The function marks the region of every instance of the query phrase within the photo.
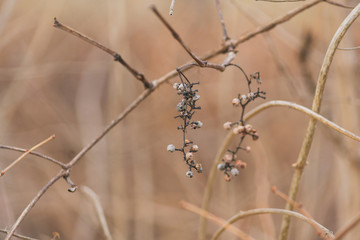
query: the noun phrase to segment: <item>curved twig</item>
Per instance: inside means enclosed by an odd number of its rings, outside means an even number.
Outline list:
[[[321,103],[329,69],[338,46],[344,35],[351,25],[360,14],[360,2],[349,14],[344,20],[334,35],[330,43],[322,64],[313,101],[312,110],[317,113],[320,111]],[[296,168],[291,182],[290,190],[288,195],[290,199],[295,200],[297,194],[300,181],[304,168],[305,167],[312,143],[313,137],[315,132],[315,128],[317,120],[313,116],[309,121],[308,127],[306,133],[296,164]],[[285,240],[287,239],[290,222],[290,218],[288,216],[284,216],[283,218],[280,235],[280,240]],[[291,204],[287,203],[285,209],[292,210]]]
[[[34,238],[29,237],[14,233],[13,236],[19,238],[19,239],[28,240],[39,240]],[[0,232],[7,234],[9,232],[6,230],[0,229]]]
[[[295,110],[302,112],[314,118],[337,131],[357,141],[360,141],[360,137],[348,131],[334,123],[328,120],[322,116],[314,112],[309,109],[295,103],[290,102],[286,101],[277,100],[275,101],[270,101],[262,104],[258,106],[254,109],[247,113],[244,117],[245,121],[246,121],[253,117],[264,110],[273,107],[288,107]],[[205,187],[203,201],[202,205],[202,209],[207,210],[209,205],[210,197],[215,179],[216,174],[217,170],[217,164],[221,162],[221,160],[232,141],[233,137],[235,136],[231,130],[228,135],[227,135],[217,153],[210,170],[208,179],[207,183]],[[203,218],[201,218],[201,223],[206,220]]]
[[[31,151],[29,154],[32,155],[43,158],[52,162],[62,167],[63,168],[67,167],[66,166],[65,164],[51,157],[45,155],[41,153]],[[20,148],[12,146],[2,145],[0,145],[0,149],[6,149],[20,152],[24,152],[23,153],[27,151],[27,149]]]
[[[224,232],[229,225],[243,218],[250,216],[262,214],[281,214],[289,216],[295,217],[312,225],[314,224],[322,230],[328,237],[333,238],[334,236],[332,232],[317,222],[312,219],[310,219],[303,215],[299,213],[292,211],[282,209],[270,208],[260,208],[258,209],[254,209],[246,211],[242,211],[230,218],[227,222],[227,223],[217,230],[215,234],[213,235],[212,240],[214,240],[218,239],[220,235]]]

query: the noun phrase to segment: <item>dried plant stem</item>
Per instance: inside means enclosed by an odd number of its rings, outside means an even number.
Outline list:
[[[359,213],[352,219],[336,233],[335,238],[332,240],[338,240],[345,236],[345,235],[359,223],[360,223],[360,213]]]
[[[341,50],[351,51],[354,50],[359,50],[360,48],[360,46],[356,46],[358,47],[343,48],[339,48],[339,47],[336,49]]]
[[[105,236],[107,240],[112,240],[112,237],[109,230],[107,223],[102,206],[101,205],[99,198],[95,192],[90,188],[86,186],[81,186],[80,189],[91,201],[94,207],[95,207],[96,213],[99,219],[100,224],[103,230]]]
[[[276,100],[278,101],[270,101],[260,105],[253,109],[244,116],[244,120],[246,121],[250,119],[259,113],[266,109],[273,107],[287,107],[304,113],[312,117],[325,125],[330,127],[339,132],[357,141],[360,141],[360,137],[348,131],[334,123],[328,120],[322,116],[314,112],[309,109],[295,103],[290,102],[286,101]],[[202,209],[207,210],[209,205],[210,197],[213,187],[216,175],[217,169],[217,164],[220,163],[222,158],[227,150],[235,135],[231,130],[224,140],[217,153],[210,170],[208,179],[205,187],[202,206]],[[204,240],[205,236],[206,224],[206,219],[202,218],[201,217],[200,222],[199,238]]]
[[[205,66],[205,62],[201,60],[191,51],[189,47],[186,46],[186,45],[179,35],[171,26],[160,13],[154,5],[152,5],[151,8],[152,10],[155,14],[166,27],[171,33],[172,35],[180,44],[185,50],[195,61],[199,66],[203,67]]]
[[[19,239],[28,240],[39,240],[37,239],[21,235],[14,233],[13,236],[19,238]],[[0,229],[0,232],[7,234],[9,231],[7,230]]]
[[[65,165],[65,169],[69,169],[75,164],[99,141],[116,125],[122,120],[143,101],[157,88],[162,84],[166,82],[177,75],[177,71],[175,70],[169,72],[161,77],[151,82],[152,87],[143,91],[121,114],[108,125],[102,133],[80,151],[69,163]],[[247,34],[243,35],[240,39],[236,41],[236,46],[256,36],[257,35],[270,30],[277,25],[287,21],[296,15],[309,8],[317,3],[321,2],[321,0],[318,0],[311,2],[311,6],[307,4],[300,8],[296,11],[292,11],[286,14],[282,17],[270,22],[270,23]],[[6,240],[10,239],[11,236],[13,236],[14,232],[26,215],[46,191],[58,180],[62,177],[69,174],[62,170],[61,172],[48,182],[48,184],[41,190],[24,210],[22,215],[17,219],[16,223],[12,226],[11,234]],[[207,60],[226,52],[229,46],[223,46],[219,48],[211,51],[203,56],[202,59]],[[182,70],[184,72],[192,68],[194,66],[187,63],[182,66],[188,65],[187,67],[183,67]],[[107,48],[103,49],[101,45],[96,45],[96,41],[90,43],[93,43],[102,50],[107,51]],[[86,36],[78,32],[78,37],[79,37],[86,41],[86,38],[82,38],[81,36]],[[110,51],[108,53],[114,56]],[[74,35],[76,35],[74,31]]]
[[[50,161],[62,167],[63,168],[67,167],[66,166],[65,164],[55,159],[40,153],[31,151],[29,154],[32,155],[40,157]],[[20,148],[17,147],[4,145],[0,145],[0,149],[6,149],[21,152],[26,152],[29,150]]]
[[[180,204],[183,208],[187,210],[195,213],[208,219],[212,221],[220,226],[224,226],[224,231],[225,229],[231,232],[240,238],[246,240],[254,240],[254,238],[253,238],[234,226],[230,224],[225,220],[215,215],[196,206],[185,201],[181,201]]]
[[[173,15],[174,10],[175,0],[172,0],[170,7],[169,14],[169,15]]]
[[[312,111],[318,113],[320,110],[321,102],[329,69],[338,46],[344,35],[351,25],[360,14],[360,2],[349,14],[342,23],[336,32],[332,39],[325,56],[323,62],[318,79],[317,85],[314,98],[312,107]],[[289,193],[289,199],[295,200],[297,194],[300,181],[307,159],[311,146],[315,130],[317,120],[312,117],[309,122],[305,137],[296,164],[296,168],[292,180]],[[280,235],[280,240],[286,240],[288,236],[288,232],[290,223],[290,217],[284,216],[283,218]],[[286,209],[291,210],[293,206],[287,202]]]
[[[257,209],[254,209],[246,211],[242,211],[230,218],[227,222],[227,223],[217,230],[215,234],[213,235],[212,240],[214,240],[218,239],[221,234],[225,231],[227,226],[234,223],[235,222],[246,217],[262,214],[280,214],[295,217],[310,224],[314,224],[325,232],[329,237],[333,237],[333,236],[332,232],[317,222],[299,213],[287,210],[282,209],[268,208],[261,208]]]
[[[154,89],[145,89],[142,94],[137,97],[123,112],[119,114],[119,116],[110,123],[101,134],[97,137],[80,151],[67,165],[67,168],[71,168],[74,165],[98,142],[115,126],[122,120],[134,109],[144,100],[150,95],[153,90]]]
[[[332,5],[334,5],[340,7],[351,9],[355,8],[354,7],[345,5],[338,2],[337,2],[330,0],[323,0],[326,2]]]
[[[27,150],[18,158],[7,167],[3,170],[1,171],[0,176],[2,176],[9,170],[19,162],[27,155],[34,150],[43,145],[51,140],[55,138],[55,135],[53,135],[43,141],[34,146],[30,149]]]
[[[144,75],[140,73],[130,66],[121,56],[121,55],[114,51],[106,47],[98,42],[83,34],[74,29],[71,28],[61,23],[55,18],[54,19],[54,24],[53,26],[73,35],[96,47],[106,52],[114,57],[114,60],[120,62],[135,78],[139,80],[144,84],[145,88],[152,88],[152,86],[150,82],[148,82]]]
[[[277,189],[274,185],[272,188],[272,192],[289,203],[295,208],[302,214],[309,219],[314,220],[314,219],[306,209],[300,204],[293,200],[289,199],[287,195],[282,192],[277,190]],[[318,235],[322,238],[326,240],[330,238],[329,237],[327,233],[325,232],[313,222],[311,222],[311,224],[317,232]],[[330,237],[333,238],[333,236]]]
[[[68,173],[63,169],[45,185],[32,200],[23,211],[11,228],[6,236],[7,237],[3,240],[10,240],[16,230],[25,217],[35,205],[41,197],[52,185]]]
[[[220,0],[215,0],[218,13],[223,32],[223,38],[224,42],[225,42],[231,38],[228,35],[227,31],[223,17],[223,16],[220,6]]]
[[[281,16],[275,19],[269,23],[263,26],[258,27],[255,31],[247,33],[242,36],[235,42],[235,46],[237,46],[241,43],[259,34],[270,30],[280,24],[285,22],[289,20],[293,17],[307,9],[308,9],[321,2],[323,2],[323,0],[313,0],[315,1],[310,1],[303,5],[303,6],[296,8]]]

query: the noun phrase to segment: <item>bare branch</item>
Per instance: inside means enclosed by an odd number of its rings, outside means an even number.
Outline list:
[[[40,157],[50,161],[62,167],[62,168],[66,168],[66,165],[63,163],[55,159],[40,153],[31,151],[29,154],[32,155]],[[26,152],[29,150],[16,147],[4,145],[0,145],[1,150],[2,149],[6,149],[21,152]]]
[[[172,0],[170,7],[169,15],[173,15],[174,9],[175,0]]]
[[[63,177],[66,173],[66,171],[62,169],[62,170],[45,185],[32,200],[23,211],[11,228],[6,236],[7,237],[3,240],[10,240],[16,230],[25,217],[35,205],[38,201],[47,191],[53,184]]]
[[[332,232],[317,222],[312,219],[310,219],[303,215],[299,213],[287,210],[282,209],[270,208],[260,208],[258,209],[254,209],[246,211],[241,211],[237,214],[232,217],[227,221],[225,225],[218,229],[214,235],[213,234],[212,240],[214,240],[218,239],[221,234],[225,231],[227,226],[236,222],[237,221],[246,217],[262,214],[280,214],[295,217],[310,224],[314,224],[316,225],[325,232],[329,237],[333,237],[333,236]]]
[[[232,225],[227,223],[227,221],[215,215],[196,206],[192,204],[185,201],[180,201],[180,206],[187,210],[195,213],[208,219],[221,226],[225,226],[224,231],[225,229],[231,232],[242,239],[247,240],[254,240],[254,238],[248,235],[238,228]]]
[[[356,46],[358,47],[343,48],[339,48],[339,47],[336,49],[341,50],[348,50],[346,51],[359,50],[360,48],[360,46]]]
[[[90,188],[86,186],[81,186],[80,189],[91,201],[96,211],[96,213],[99,219],[100,224],[104,232],[104,234],[107,240],[112,240],[112,237],[109,230],[107,223],[102,206],[101,205],[99,198],[95,192]]]
[[[215,0],[218,13],[219,17],[223,32],[223,38],[224,42],[225,42],[231,38],[228,35],[227,31],[223,17],[223,16],[220,5],[220,0]]]
[[[28,240],[39,240],[34,238],[29,237],[14,233],[13,236],[19,238],[19,239]],[[7,230],[0,229],[0,232],[7,234],[9,231]]]
[[[34,150],[43,145],[51,140],[55,138],[55,135],[53,135],[43,141],[32,147],[31,149],[27,150],[18,158],[7,167],[3,170],[1,171],[0,176],[2,176],[9,170],[19,162],[27,155]]]
[[[152,5],[151,8],[152,10],[155,14],[166,27],[171,33],[172,35],[180,44],[185,50],[195,61],[199,66],[203,67],[205,66],[205,62],[201,60],[186,46],[184,42],[179,35],[170,25],[160,13],[154,5]]]
[[[287,195],[280,191],[274,186],[272,188],[272,192],[284,200],[289,203],[295,208],[302,214],[309,219],[313,220],[310,224],[312,225],[317,232],[318,235],[322,238],[326,240],[330,238],[331,240],[334,236],[333,235],[331,236],[328,235],[328,233],[323,231],[324,230],[314,223],[315,222],[313,217],[310,214],[302,205],[291,199],[289,199]]]
[[[335,53],[340,42],[347,31],[351,25],[356,19],[360,14],[360,2],[349,14],[344,20],[339,27],[333,37],[330,43],[322,64],[313,101],[312,109],[315,113],[319,113],[326,81],[329,70]],[[313,116],[309,121],[308,126],[304,140],[296,163],[296,167],[291,183],[290,190],[288,195],[290,199],[295,200],[300,182],[301,177],[305,167],[312,143],[315,131],[315,128],[317,121]],[[284,215],[282,223],[280,236],[279,240],[286,240],[288,236],[288,232],[290,224],[290,218]],[[287,202],[286,209],[291,210],[293,206]]]
[[[102,50],[113,56],[115,61],[117,61],[123,65],[133,76],[144,84],[145,88],[152,88],[152,86],[150,82],[148,82],[144,75],[140,73],[130,66],[121,56],[121,55],[114,51],[106,47],[98,42],[83,34],[74,29],[71,28],[61,23],[55,18],[54,19],[54,24],[53,26],[73,35],[96,47],[97,47]]]
[[[358,224],[360,223],[360,213],[359,213],[352,219],[336,233],[335,238],[332,240],[338,240],[342,238],[349,232]]]
[[[342,4],[331,0],[323,0],[326,2],[332,5],[334,5],[340,7],[349,9],[353,9],[355,7],[344,5],[346,4]]]

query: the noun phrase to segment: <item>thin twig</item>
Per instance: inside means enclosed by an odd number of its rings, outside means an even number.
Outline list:
[[[218,13],[223,32],[223,39],[225,43],[227,41],[231,38],[228,35],[224,20],[220,5],[220,0],[215,0]]]
[[[152,10],[155,14],[166,27],[171,33],[172,35],[180,44],[185,50],[196,62],[199,66],[203,67],[205,66],[205,62],[201,60],[186,46],[184,42],[179,35],[170,25],[160,13],[154,5],[152,5],[151,8]]]
[[[316,119],[320,122],[349,137],[357,141],[360,141],[360,137],[348,131],[334,123],[328,120],[322,116],[314,112],[309,109],[295,103],[284,101],[276,100],[278,101],[270,101],[262,104],[253,109],[245,115],[244,120],[247,121],[264,110],[273,107],[287,107],[304,113]],[[202,209],[207,210],[209,206],[210,198],[215,180],[216,175],[217,171],[217,166],[220,162],[232,141],[234,136],[235,136],[231,130],[224,140],[217,153],[214,160],[210,170],[208,179],[205,187],[202,206]],[[206,227],[206,222],[204,218],[201,218],[200,225],[200,230],[199,235],[200,239],[204,239],[205,235],[204,234]]]
[[[107,223],[102,206],[101,205],[100,200],[96,193],[90,188],[86,186],[81,186],[80,189],[91,201],[96,211],[96,213],[99,219],[100,224],[103,230],[105,236],[107,240],[112,240],[112,237],[109,230]]]
[[[63,168],[67,167],[66,166],[65,164],[51,157],[45,155],[41,153],[31,151],[29,154],[32,155],[43,158],[60,166]],[[21,152],[26,152],[29,150],[20,148],[17,147],[4,145],[0,145],[0,149],[6,149]]]
[[[134,77],[143,83],[145,88],[152,88],[152,86],[150,82],[148,82],[144,75],[140,73],[130,66],[121,56],[121,55],[114,51],[106,47],[98,42],[83,34],[74,29],[71,28],[61,23],[55,18],[54,19],[54,24],[53,26],[73,35],[96,47],[104,51],[113,56],[115,61],[117,61],[123,65]]]
[[[360,223],[360,213],[359,213],[353,218],[339,230],[336,234],[334,239],[332,240],[338,240],[342,238],[349,232],[358,224]]]
[[[258,1],[273,2],[277,3],[280,2],[297,2],[306,1],[304,0],[255,0]]]
[[[172,0],[170,7],[169,14],[169,15],[173,15],[174,10],[175,0]]]
[[[330,0],[323,0],[326,2],[332,5],[334,5],[340,7],[349,9],[353,9],[355,7],[350,6],[340,3]]]
[[[304,208],[302,204],[300,204],[293,200],[288,198],[288,196],[282,192],[278,190],[277,189],[274,185],[272,188],[272,192],[284,200],[289,203],[295,208],[302,214],[309,219],[314,220],[314,219],[306,209]],[[329,240],[329,236],[326,231],[325,233],[322,228],[321,228],[313,222],[311,222],[311,224],[317,232],[318,235],[322,238],[326,240]],[[331,239],[334,237],[332,236],[330,239]]]
[[[360,46],[356,46],[358,47],[343,48],[339,48],[339,47],[336,49],[341,50],[349,50],[347,51],[355,50],[359,50],[360,48]]]
[[[187,210],[195,213],[208,219],[212,221],[220,226],[225,226],[224,231],[225,229],[231,232],[240,238],[246,240],[254,240],[254,238],[243,232],[243,231],[236,227],[232,225],[227,223],[227,221],[215,215],[196,206],[192,204],[185,201],[180,201],[180,206]]]
[[[11,228],[6,236],[7,237],[3,240],[10,240],[16,230],[25,217],[35,205],[41,197],[52,185],[60,179],[67,173],[65,170],[61,169],[59,173],[48,182],[38,193],[27,206],[23,211]]]
[[[320,71],[312,107],[312,111],[318,113],[320,110],[321,103],[329,69],[338,46],[344,35],[351,25],[360,14],[360,2],[350,13],[344,20],[334,35],[330,43],[322,64]],[[312,117],[309,122],[305,137],[296,163],[296,167],[291,183],[290,190],[288,195],[290,199],[295,200],[297,194],[300,181],[303,171],[305,167],[315,131],[315,128],[317,120]],[[290,224],[290,219],[288,216],[284,216],[283,218],[281,230],[280,235],[280,240],[286,240],[288,236],[288,232]],[[287,202],[286,209],[291,210],[293,206]]]
[[[39,240],[34,238],[29,237],[14,233],[13,236],[19,238],[19,239],[28,240]],[[0,229],[0,232],[7,234],[9,231],[7,230]]]
[[[7,167],[3,170],[1,171],[0,176],[2,176],[9,170],[19,162],[27,155],[34,150],[43,145],[51,140],[55,138],[55,135],[53,135],[48,138],[32,147],[32,148],[27,150],[18,158]]]
[[[299,213],[292,211],[282,209],[270,208],[261,208],[257,209],[254,209],[246,211],[242,211],[232,217],[227,221],[226,225],[224,225],[216,231],[217,232],[213,235],[212,240],[214,240],[218,239],[221,234],[225,231],[227,226],[236,222],[237,221],[246,217],[262,214],[280,214],[295,217],[310,224],[315,224],[321,229],[329,236],[331,237],[333,236],[332,232],[317,222],[312,219],[310,219],[303,215]]]

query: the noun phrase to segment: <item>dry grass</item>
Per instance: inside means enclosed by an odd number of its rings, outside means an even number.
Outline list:
[[[0,143],[28,149],[52,134],[56,134],[56,139],[37,150],[65,163],[70,160],[143,91],[143,85],[109,56],[101,51],[67,34],[52,27],[54,17],[117,51],[133,66],[151,79],[157,78],[188,61],[189,57],[149,9],[150,1],[88,1],[2,0],[0,4]],[[99,196],[113,239],[197,239],[199,217],[180,208],[179,201],[184,200],[200,206],[209,170],[216,153],[227,133],[221,128],[224,122],[237,118],[239,114],[231,105],[231,99],[246,88],[235,69],[229,69],[223,73],[210,69],[192,69],[186,75],[200,81],[201,109],[197,115],[205,126],[193,135],[200,148],[197,159],[203,164],[204,173],[189,179],[185,177],[186,168],[179,156],[165,151],[169,143],[181,143],[181,133],[176,130],[175,107],[179,99],[170,85],[163,85],[97,144],[71,172],[72,180],[78,185],[88,185]],[[250,72],[260,71],[268,100],[286,100],[298,103],[310,108],[315,84],[326,49],[334,33],[349,10],[322,3],[269,32],[272,42],[260,35],[238,47],[239,52],[235,62]],[[251,121],[260,134],[259,142],[250,142],[253,152],[242,157],[248,164],[247,169],[229,183],[223,181],[219,171],[208,210],[221,218],[228,219],[240,210],[269,207],[283,208],[285,203],[271,192],[270,186],[275,185],[283,192],[287,193],[294,170],[291,165],[296,162],[309,118],[303,114],[285,109],[274,108],[256,116]],[[360,171],[358,143],[322,126],[318,125],[306,170],[302,179],[298,199],[318,222],[335,232],[360,211]],[[62,239],[104,239],[103,232],[91,203],[78,192],[70,194],[64,181],[60,181],[48,191],[26,218],[17,232],[34,238],[51,239],[52,232],[59,232]],[[360,51],[337,51],[327,82],[321,114],[352,132],[359,133],[359,89],[358,84]],[[57,173],[58,167],[42,159],[29,155],[0,179],[0,228],[10,227],[24,208],[46,182]],[[171,1],[162,1],[156,5],[197,56],[221,45],[221,28],[213,1],[176,1],[173,16],[167,16]],[[247,0],[240,2],[239,6],[247,9],[245,16],[232,1],[222,1],[222,8],[229,35],[236,39],[243,33],[256,28],[251,17],[263,24],[303,3],[273,3]],[[256,239],[277,239],[282,217],[266,215],[242,220],[237,226]],[[291,226],[289,239],[319,239],[312,227],[295,220]],[[359,22],[355,22],[340,45],[345,48],[360,44]],[[22,154],[2,149],[0,153],[0,170]],[[306,48],[308,55],[304,64],[298,60],[307,34],[311,34],[313,41]],[[360,233],[358,226],[343,239],[355,239]],[[217,225],[209,222],[207,232],[209,238],[216,230]],[[223,239],[233,239],[232,233],[224,233]],[[221,55],[213,61],[222,62]],[[311,75],[303,74],[306,68]],[[357,1],[345,1],[351,5]]]

